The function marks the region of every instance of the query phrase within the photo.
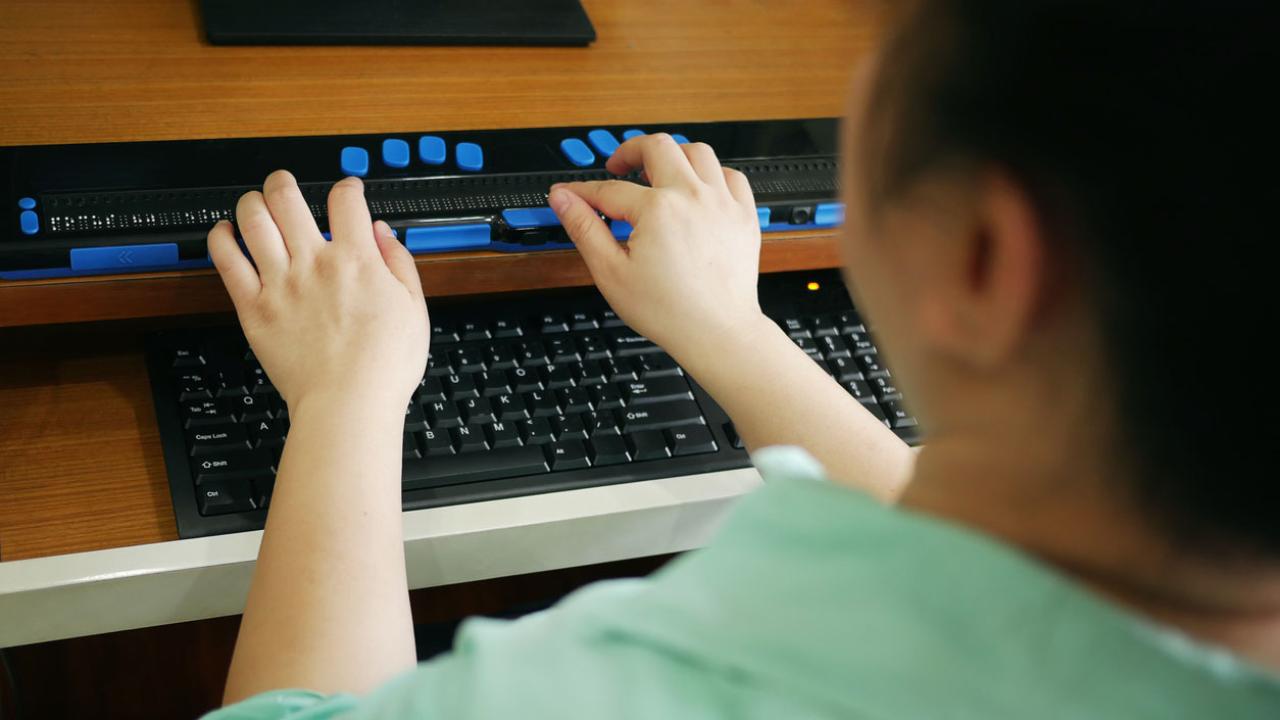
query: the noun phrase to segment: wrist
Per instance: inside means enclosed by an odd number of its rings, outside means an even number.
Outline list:
[[[782,340],[789,343],[779,327],[762,312],[757,311],[719,329],[702,333],[697,337],[695,342],[672,351],[672,355],[681,366],[705,385],[704,379],[709,380],[724,368],[743,364],[736,361],[758,352],[763,348]],[[725,362],[728,358],[735,362]]]

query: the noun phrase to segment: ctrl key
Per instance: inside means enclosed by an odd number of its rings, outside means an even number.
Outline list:
[[[250,499],[249,484],[246,480],[227,480],[229,481],[208,482],[200,485],[196,488],[196,492],[200,515],[209,516],[248,511],[254,509]]]

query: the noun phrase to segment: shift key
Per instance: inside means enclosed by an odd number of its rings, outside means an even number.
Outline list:
[[[242,451],[232,451],[202,455],[192,459],[191,464],[195,473],[195,481],[197,485],[210,481],[237,478],[252,478],[272,475],[275,457],[269,451],[262,449]]]
[[[689,400],[631,407],[617,411],[623,433],[629,433],[643,430],[664,428],[692,424],[705,424],[697,403]]]

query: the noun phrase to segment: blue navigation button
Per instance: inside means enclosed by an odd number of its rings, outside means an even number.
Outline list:
[[[173,265],[180,261],[177,243],[150,244],[85,248],[73,248],[70,252],[70,263],[72,271],[103,270],[114,270]]]
[[[582,140],[575,138],[566,138],[560,142],[560,148],[567,159],[576,166],[581,167],[587,167],[595,163],[595,156]]]
[[[36,213],[31,210],[25,210],[20,213],[20,228],[22,233],[28,235],[33,235],[38,233],[39,229],[39,219]]]
[[[445,141],[441,138],[437,136],[421,136],[418,142],[418,152],[420,160],[427,165],[440,165],[444,164],[447,158],[447,149]]]
[[[757,207],[757,213],[760,227],[763,228],[767,227],[771,221],[771,209],[766,207]]]
[[[463,142],[456,145],[455,150],[455,159],[457,164],[460,169],[468,171],[479,171],[483,169],[484,164],[484,160],[482,148],[478,145],[474,143]]]
[[[558,226],[562,223],[550,207],[537,207],[535,208],[527,208],[507,209],[502,212],[502,216],[508,225],[514,229],[521,229]]]
[[[369,154],[364,148],[352,146],[342,148],[340,159],[341,170],[344,175],[362,177],[366,176],[369,170]]]
[[[612,233],[615,238],[621,240],[629,238],[633,230],[632,225],[625,221],[614,219],[610,224]]]
[[[637,129],[630,129],[623,132],[623,136],[624,140],[628,140],[645,135],[644,131]]]
[[[616,150],[619,146],[619,142],[610,131],[603,129],[594,129],[588,133],[588,139],[591,144],[600,154],[606,158],[610,157]]]
[[[672,133],[671,136],[677,144],[687,144],[690,142],[688,138],[681,134],[677,133]]]
[[[822,227],[830,227],[842,224],[844,217],[844,203],[833,202],[835,203],[823,203],[816,206],[813,218],[813,224]]]
[[[408,166],[410,159],[410,149],[408,143],[401,139],[393,139],[385,139],[382,144],[382,158],[385,165],[394,168],[404,168]]]
[[[473,223],[468,224],[413,227],[406,229],[405,246],[413,253],[436,252],[484,247],[490,244],[490,226],[486,223]]]
[[[24,210],[33,210],[36,206],[36,200],[31,197],[23,197],[18,200],[18,207]]]

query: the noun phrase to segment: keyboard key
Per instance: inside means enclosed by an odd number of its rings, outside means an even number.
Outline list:
[[[511,422],[497,422],[486,426],[485,433],[491,448],[520,447],[521,441],[515,423]]]
[[[459,169],[472,172],[477,172],[482,170],[484,166],[484,157],[482,148],[478,144],[467,142],[462,142],[455,145],[455,161]]]
[[[275,481],[275,475],[268,477],[262,477],[253,479],[250,484],[252,492],[251,496],[254,504],[257,508],[262,509],[268,508],[274,491]]]
[[[878,377],[870,382],[871,387],[876,399],[882,403],[890,401],[900,401],[902,398],[902,394],[898,389],[892,379],[887,377]]]
[[[575,312],[570,314],[569,319],[571,330],[575,332],[584,331],[590,331],[599,328],[599,323],[591,313],[583,312]]]
[[[267,449],[278,448],[284,445],[288,429],[288,421],[280,419],[261,420],[247,425],[252,438],[252,443],[254,447]]]
[[[643,379],[671,375],[681,375],[682,371],[672,357],[664,352],[658,352],[639,356],[633,360],[639,377]]]
[[[874,343],[865,332],[855,332],[847,335],[847,339],[850,346],[853,350],[855,356],[860,356],[872,354],[876,354],[878,351]]]
[[[802,338],[810,338],[812,334],[811,330],[804,321],[799,318],[784,318],[780,324],[789,337],[795,340]]]
[[[205,377],[198,373],[185,373],[178,376],[175,382],[180,400],[195,400],[212,398],[213,394]]]
[[[588,412],[593,409],[589,392],[587,388],[576,387],[560,390],[557,394],[559,403],[563,413],[571,413]]]
[[[587,429],[581,414],[573,414],[569,415],[557,416],[550,419],[553,430],[558,440],[563,440],[569,438],[583,438],[587,437]]]
[[[892,428],[900,428],[915,427],[919,424],[917,420],[902,404],[899,400],[890,400],[881,403],[882,406]]]
[[[617,411],[622,422],[621,426],[623,433],[630,433],[641,430],[658,429],[689,424],[703,424],[703,419],[698,405],[692,400],[681,401],[641,406]]]
[[[548,458],[552,470],[557,471],[585,468],[590,466],[587,456],[586,444],[581,439],[569,439],[559,441],[545,446]]]
[[[581,349],[581,357],[590,360],[597,360],[610,357],[610,350],[608,344],[603,336],[596,334],[592,334],[581,337],[579,341],[579,345]]]
[[[510,371],[509,381],[514,391],[518,393],[524,393],[544,389],[543,383],[540,374],[529,368],[521,367]]]
[[[403,459],[419,458],[421,454],[415,438],[415,434],[411,432],[407,432],[403,434],[402,455]]]
[[[537,391],[524,394],[523,398],[531,416],[536,418],[554,416],[561,414],[558,400],[551,391]]]
[[[451,430],[456,448],[458,453],[464,453],[482,451],[488,449],[482,425],[468,425]]]
[[[420,381],[417,400],[422,403],[429,403],[440,402],[446,400],[447,396],[440,378],[433,376],[426,376]]]
[[[518,395],[507,394],[496,396],[490,401],[498,420],[506,421],[522,420],[529,417],[529,411],[523,397]]]
[[[569,332],[569,326],[567,321],[563,316],[549,314],[541,317],[540,322],[540,332],[545,335],[564,333]]]
[[[248,478],[272,473],[274,469],[274,457],[269,451],[261,449],[230,451],[214,454],[206,454],[194,459],[192,463],[195,474],[195,481],[198,486],[209,481],[233,478]]]
[[[549,420],[545,417],[538,417],[518,423],[517,428],[525,445],[539,445],[552,442],[554,438]]]
[[[340,170],[344,175],[362,177],[368,175],[369,165],[369,156],[367,150],[361,147],[350,146],[342,148],[340,155]]]
[[[173,350],[173,360],[172,367],[177,368],[186,368],[201,367],[205,365],[205,359],[197,348],[191,347],[179,348]]]
[[[839,333],[846,336],[852,335],[854,333],[866,333],[866,328],[858,314],[852,310],[838,314],[836,317],[836,322]]]
[[[848,358],[852,356],[852,352],[841,337],[834,334],[834,325],[831,334],[824,335],[816,337],[816,343],[823,357],[828,360],[836,358]]]
[[[461,415],[456,403],[449,401],[431,403],[423,407],[428,417],[428,426],[432,429],[441,429],[463,425]]]
[[[581,358],[575,345],[571,338],[563,337],[550,339],[545,343],[548,355],[552,364],[576,363]]]
[[[838,382],[844,383],[857,380],[863,380],[864,376],[862,370],[852,358],[846,357],[840,357],[828,360],[828,365],[833,376]]]
[[[392,168],[404,168],[409,165],[410,157],[410,149],[408,143],[401,139],[390,138],[384,140],[381,147],[382,159],[385,165]]]
[[[624,357],[660,351],[658,346],[642,336],[625,328],[611,330],[608,337],[615,357]]]
[[[195,428],[187,431],[188,444],[191,456],[210,455],[215,455],[230,451],[250,449],[249,438],[244,426],[239,424],[223,424]]]
[[[442,382],[444,390],[448,397],[455,400],[479,396],[479,390],[474,376],[470,374],[456,374],[445,377]]]
[[[731,422],[724,425],[724,431],[729,440],[732,447],[736,449],[744,449],[745,445],[743,441],[736,431],[735,425]]]
[[[536,341],[528,341],[520,345],[518,350],[519,358],[519,364],[521,368],[532,369],[544,366],[548,363],[547,351],[545,346],[542,342]]]
[[[208,400],[195,400],[182,403],[181,410],[187,428],[202,426],[219,425],[235,421],[229,401],[223,398]]]
[[[576,374],[572,365],[568,364],[548,366],[541,371],[541,376],[547,390],[552,390],[573,387],[576,381]]]
[[[718,448],[708,428],[701,426],[689,427],[665,430],[665,433],[673,455],[678,456],[717,452]]]
[[[860,380],[854,380],[842,384],[846,390],[856,399],[865,404],[874,404],[877,402],[871,388],[867,382]]]
[[[450,352],[450,362],[455,372],[459,374],[477,372],[485,369],[483,354],[479,348],[459,348]]]
[[[626,401],[627,406],[645,405],[676,400],[693,400],[692,392],[686,380],[680,376],[672,377],[659,377],[625,383],[618,386]]]
[[[630,459],[626,441],[619,435],[594,435],[588,444],[588,455],[593,466],[603,466],[627,463]]]
[[[426,455],[434,457],[442,455],[452,455],[454,451],[453,439],[447,429],[421,431],[417,434]]]
[[[668,458],[670,454],[666,439],[660,430],[646,430],[625,435],[624,438],[630,448],[632,459],[638,461]]]
[[[595,155],[583,141],[577,138],[564,138],[560,144],[560,148],[563,155],[569,162],[578,167],[589,167],[595,163]]]
[[[600,328],[615,328],[622,327],[625,325],[613,310],[605,310],[600,315]]]
[[[426,417],[423,408],[420,404],[411,401],[406,408],[404,431],[413,431],[424,430],[428,427]]]
[[[459,329],[463,342],[469,341],[487,340],[491,337],[489,329],[481,323],[472,321],[461,323]]]
[[[504,339],[511,338],[515,338],[523,336],[523,330],[520,324],[514,320],[500,319],[493,322],[491,331],[494,338]]]
[[[484,358],[488,368],[492,372],[513,369],[519,365],[515,348],[508,345],[502,345],[490,348]]]
[[[407,490],[453,485],[507,477],[514,477],[545,473],[549,468],[541,448],[532,446],[497,449],[481,453],[474,453],[452,456],[426,457],[420,460],[406,461],[403,466],[402,487]]]
[[[433,323],[431,327],[431,338],[430,343],[432,348],[438,348],[447,345],[457,343],[460,339],[454,326],[450,324],[438,323]]]
[[[873,353],[859,356],[856,359],[861,366],[865,376],[868,380],[872,380],[876,378],[886,378],[890,376],[889,371],[881,364],[878,354]]]
[[[488,399],[472,397],[459,402],[459,408],[466,424],[475,425],[493,422],[497,419],[493,406]]]
[[[245,479],[219,482],[211,482],[197,489],[196,493],[200,515],[211,516],[250,511],[253,507],[250,497],[250,485]]]
[[[420,159],[424,164],[436,166],[443,164],[447,157],[447,150],[445,141],[441,138],[437,136],[420,136],[418,143],[418,154]]]

